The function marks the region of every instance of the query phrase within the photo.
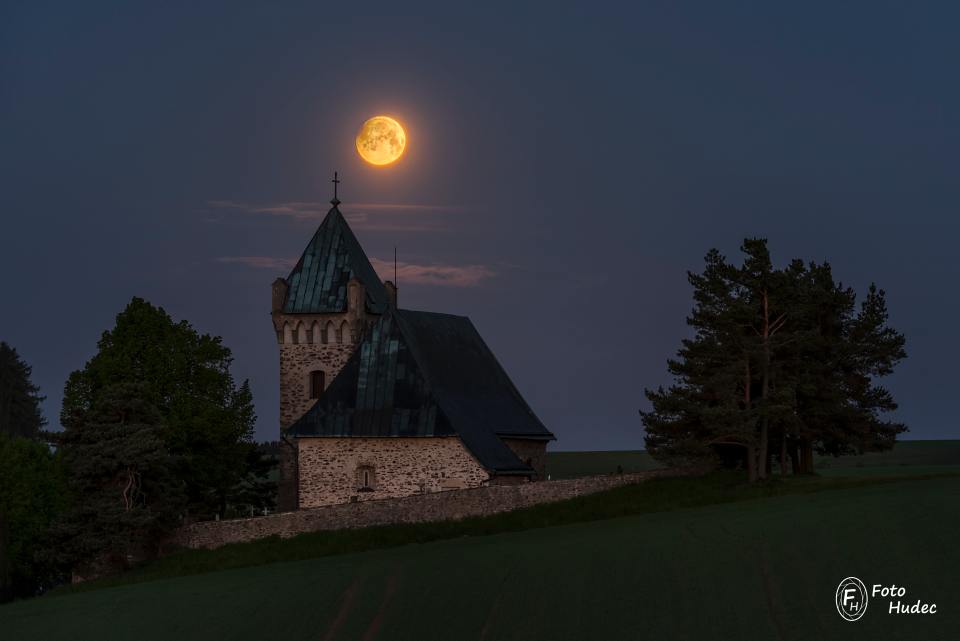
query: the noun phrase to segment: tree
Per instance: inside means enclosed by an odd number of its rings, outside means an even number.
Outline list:
[[[687,322],[695,331],[693,338],[684,340],[677,359],[667,363],[676,383],[667,389],[646,390],[653,410],[641,413],[647,432],[647,447],[655,457],[673,462],[711,459],[745,464],[751,481],[769,476],[772,459],[779,458],[781,472],[785,474],[789,457],[794,473],[811,472],[813,451],[833,455],[891,447],[897,434],[907,429],[901,424],[883,420],[882,414],[897,407],[888,391],[874,383],[874,379],[889,374],[905,354],[903,336],[886,325],[888,319],[883,292],[872,285],[859,313],[855,313],[855,293],[834,282],[830,265],[794,261],[781,271],[774,268],[764,239],[746,239],[741,249],[746,254],[742,267],[731,266],[715,249],[707,254],[704,273],[687,275],[694,288],[694,309]]]
[[[0,535],[5,541],[0,548],[0,573],[7,576],[5,594],[6,598],[34,596],[58,582],[63,572],[62,567],[46,552],[51,546],[51,526],[66,508],[68,502],[64,472],[61,457],[53,453],[45,443],[0,433]]]
[[[683,340],[677,359],[668,361],[668,369],[677,382],[667,389],[647,390],[646,394],[653,406],[653,412],[641,412],[647,432],[646,447],[657,459],[689,464],[711,457],[743,460],[747,463],[751,479],[755,478],[758,440],[755,428],[756,413],[752,398],[750,348],[743,326],[749,310],[738,294],[734,271],[718,251],[712,249],[705,257],[705,268],[702,274],[688,273],[688,279],[694,290],[694,307],[686,322],[694,329],[694,337]]]
[[[36,439],[45,422],[40,409],[40,404],[44,399],[39,393],[39,388],[32,384],[30,377],[33,369],[21,359],[16,350],[4,342],[0,342],[0,433]]]
[[[249,487],[264,488],[267,482],[252,436],[256,417],[248,384],[236,386],[229,370],[233,355],[220,338],[198,333],[187,321],[174,322],[165,311],[135,297],[117,317],[115,327],[103,334],[98,344],[98,352],[82,369],[71,374],[66,385],[61,420],[66,432],[88,423],[102,411],[97,408],[97,398],[108,388],[119,383],[136,383],[143,402],[156,408],[162,425],[159,436],[173,461],[175,476],[183,487],[183,513],[205,515],[224,512],[235,500],[249,498]]]
[[[0,603],[4,603],[12,598],[12,582],[10,570],[8,530],[6,517],[2,510],[0,513]]]
[[[175,460],[166,448],[161,437],[164,427],[158,409],[145,399],[148,395],[141,384],[119,383],[100,390],[82,421],[74,423],[61,434],[58,440],[63,457],[70,491],[77,499],[60,526],[62,560],[71,564],[89,563],[114,569],[127,567],[130,560],[153,556],[164,537],[179,521],[179,511],[182,504],[182,486],[174,476]]]

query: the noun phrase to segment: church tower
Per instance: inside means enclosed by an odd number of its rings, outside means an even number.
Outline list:
[[[332,206],[288,277],[276,279],[273,284],[271,314],[280,356],[280,425],[281,447],[278,511],[297,510],[297,458],[295,444],[286,437],[286,429],[307,412],[339,372],[360,341],[365,330],[391,307],[396,306],[396,289],[392,283],[381,281],[340,211],[336,190],[338,180],[335,173]]]

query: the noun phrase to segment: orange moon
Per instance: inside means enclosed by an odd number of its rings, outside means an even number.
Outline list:
[[[378,115],[367,120],[362,126],[356,137],[356,147],[359,154],[366,162],[379,166],[388,165],[399,159],[404,152],[406,144],[406,134],[399,122],[388,116]]]

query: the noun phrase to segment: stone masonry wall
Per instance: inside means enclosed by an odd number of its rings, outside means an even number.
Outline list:
[[[480,486],[488,479],[488,474],[468,452],[459,437],[390,438],[297,438],[299,474],[299,508],[309,508],[353,501],[364,501]],[[363,471],[368,474],[369,488],[363,490]]]
[[[325,385],[329,386],[351,355],[356,345],[349,343],[280,343],[280,422],[281,432],[302,416],[317,400],[310,398],[309,380],[310,372],[317,370],[324,371]],[[298,501],[297,458],[295,449],[290,444],[284,443],[280,453],[278,492],[277,503],[280,510],[296,509]]]
[[[599,476],[513,485],[493,485],[462,490],[455,490],[390,499],[341,504],[253,518],[196,523],[180,528],[169,543],[190,548],[216,548],[226,544],[248,541],[270,536],[290,537],[307,532],[356,528],[393,524],[462,519],[466,517],[488,515],[571,498],[660,477],[698,474],[698,470],[676,470],[664,469],[631,474]]]
[[[301,417],[317,400],[310,398],[309,377],[311,371],[322,370],[325,374],[325,385],[329,385],[353,352],[355,344],[280,344],[280,420],[281,428],[286,428]]]

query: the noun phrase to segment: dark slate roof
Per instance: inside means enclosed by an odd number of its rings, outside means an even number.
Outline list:
[[[288,292],[283,311],[287,313],[333,313],[347,311],[347,284],[353,276],[357,277],[365,286],[367,311],[380,315],[387,309],[389,299],[385,288],[339,209],[335,204],[329,211],[287,279]]]
[[[500,473],[532,473],[503,442],[500,437],[552,440],[554,436],[544,426],[526,403],[468,318],[444,314],[399,310],[388,313],[370,328],[351,358],[315,405],[287,431],[290,436],[460,436],[467,448],[485,468]]]

